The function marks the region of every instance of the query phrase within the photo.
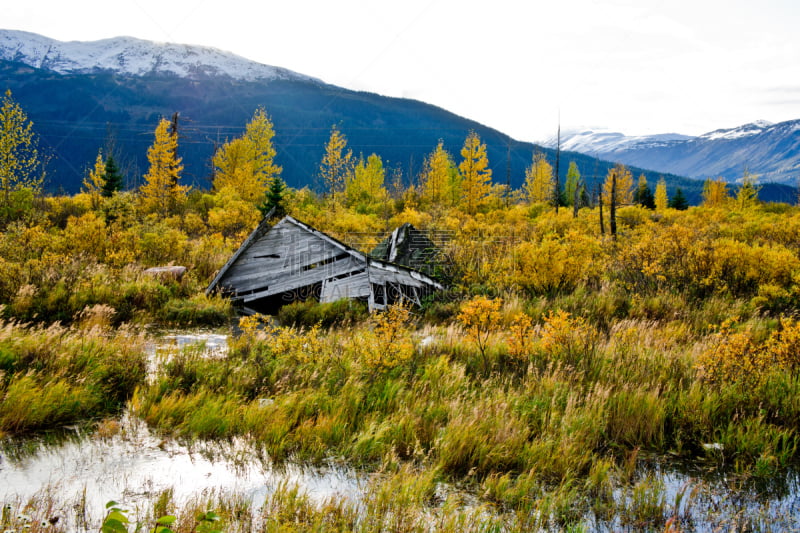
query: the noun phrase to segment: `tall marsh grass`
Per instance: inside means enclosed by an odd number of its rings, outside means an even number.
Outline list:
[[[630,526],[662,527],[671,516],[661,488],[653,481],[633,480],[630,472],[638,450],[713,462],[744,478],[769,476],[781,471],[797,459],[798,382],[792,375],[774,376],[768,386],[745,395],[735,381],[709,388],[697,367],[697,356],[710,340],[681,321],[616,320],[606,329],[570,314],[550,312],[540,315],[542,322],[531,327],[522,364],[507,365],[510,326],[501,324],[488,338],[484,355],[456,326],[424,328],[425,344],[416,344],[414,357],[376,372],[363,351],[383,351],[379,337],[367,334],[371,321],[325,332],[279,327],[245,331],[224,358],[205,359],[187,352],[166,365],[153,384],[136,394],[135,412],[161,431],[195,437],[248,436],[278,463],[288,460],[320,464],[333,460],[375,469],[391,465],[416,465],[438,482],[467,484],[529,525],[563,527],[580,521],[586,512],[605,518],[631,515]],[[628,506],[621,509],[612,494],[626,487],[632,491]],[[359,350],[352,350],[351,339],[359,339]],[[583,512],[569,512],[571,504]]]
[[[0,330],[0,432],[12,434],[37,430],[52,429],[90,419],[100,419],[112,413],[120,411],[137,386],[143,384],[146,373],[146,360],[143,337],[123,329],[112,333],[101,327],[92,327],[87,330],[69,329],[59,325],[47,327],[29,327],[11,322],[1,322]]]

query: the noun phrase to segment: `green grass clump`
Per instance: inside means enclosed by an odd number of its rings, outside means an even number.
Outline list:
[[[207,296],[202,292],[188,298],[174,298],[169,300],[158,313],[158,318],[161,322],[169,325],[186,327],[195,326],[205,326],[214,327],[226,325],[231,319],[233,315],[233,310],[229,299],[218,296]]]
[[[319,303],[312,300],[301,302],[294,302],[284,306],[279,311],[277,317],[280,323],[287,326],[302,327],[311,327],[317,325],[323,328],[353,324],[363,321],[367,315],[367,307],[365,302],[343,299],[327,303]]]
[[[0,384],[0,431],[13,434],[23,432],[56,428],[88,419],[98,419],[120,410],[136,388],[143,383],[146,373],[146,359],[143,349],[143,338],[123,330],[110,335],[100,328],[85,330],[68,329],[57,325],[47,327],[27,327],[12,323],[0,323],[0,365],[3,369]]]

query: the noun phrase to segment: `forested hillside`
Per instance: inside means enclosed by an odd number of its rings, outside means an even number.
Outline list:
[[[0,61],[0,74],[16,99],[26,110],[41,137],[43,151],[51,155],[46,191],[78,193],[88,165],[100,147],[112,152],[123,173],[127,189],[139,186],[147,165],[145,155],[152,131],[160,118],[179,114],[179,129],[185,181],[198,188],[208,188],[212,178],[211,159],[217,146],[241,134],[243,127],[256,108],[265,106],[275,126],[274,144],[286,183],[295,188],[306,186],[321,192],[317,169],[332,124],[347,134],[349,144],[355,155],[377,153],[388,169],[402,173],[405,186],[416,183],[426,154],[442,140],[447,151],[457,152],[470,129],[478,133],[486,145],[495,181],[520,187],[535,152],[543,152],[554,166],[555,150],[517,141],[493,129],[425,103],[348,90],[312,80],[239,81],[228,78],[188,79],[164,75],[127,76],[104,72],[85,74],[61,74],[7,61]],[[592,184],[602,181],[614,163],[572,152],[567,158],[576,162],[585,178]],[[702,184],[673,175],[633,169],[637,176],[643,172],[653,184],[663,175],[671,191],[680,186],[693,204],[699,202]],[[559,167],[562,181],[566,174],[566,164]]]

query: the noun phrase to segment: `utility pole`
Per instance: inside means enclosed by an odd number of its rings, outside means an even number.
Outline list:
[[[558,214],[560,199],[560,189],[559,174],[560,152],[560,109],[559,112],[558,128],[557,137],[557,145],[555,167],[555,190],[554,194],[555,210],[556,214]]]
[[[508,138],[507,143],[507,159],[506,180],[505,203],[506,208],[508,208],[510,204],[511,186],[511,140],[512,139]]]
[[[617,173],[616,169],[612,169],[611,174],[611,188],[610,209],[610,231],[613,240],[616,240],[617,231],[616,218],[617,190]]]

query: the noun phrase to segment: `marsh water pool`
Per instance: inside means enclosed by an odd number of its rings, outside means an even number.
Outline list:
[[[47,501],[56,515],[67,517],[62,524],[67,531],[96,530],[109,499],[141,514],[168,490],[175,504],[221,496],[235,496],[257,509],[278,487],[295,486],[320,505],[333,497],[359,503],[375,473],[357,471],[340,465],[313,468],[290,464],[277,468],[244,439],[216,442],[203,441],[185,442],[152,434],[143,421],[126,413],[91,434],[76,428],[68,428],[57,436],[5,440],[0,451],[0,502],[22,510],[30,500]],[[614,488],[613,498],[617,506],[634,515],[646,506],[660,507],[688,530],[707,531],[738,529],[777,531],[800,530],[800,478],[795,470],[784,472],[769,481],[756,482],[737,478],[709,464],[688,464],[667,458],[640,455],[628,485]],[[223,357],[227,349],[227,335],[207,332],[166,332],[148,347],[152,369],[177,349],[196,345],[209,357]],[[609,531],[638,529],[635,524],[617,516],[606,520],[591,511],[580,520],[586,530]],[[465,505],[478,505],[479,499],[471,487],[442,486],[443,492],[463,492]],[[481,512],[503,514],[503,509],[486,506]]]

